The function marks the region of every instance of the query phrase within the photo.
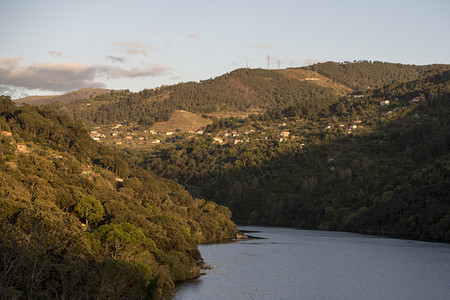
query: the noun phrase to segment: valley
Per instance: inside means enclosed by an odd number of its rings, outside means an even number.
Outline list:
[[[176,282],[197,277],[202,261],[197,244],[234,239],[238,233],[235,223],[350,232],[449,243],[450,239],[450,105],[450,65],[417,66],[364,61],[340,63],[327,62],[300,68],[280,70],[254,69],[239,69],[212,79],[132,92],[128,90],[83,90],[27,103],[1,96],[0,124],[1,224],[2,251],[10,258],[14,268],[0,274],[9,291],[25,297],[50,297],[54,294],[63,295],[69,290],[77,298],[120,296],[124,298],[166,298]],[[33,264],[41,268],[40,278],[21,277],[20,270],[27,270]],[[86,285],[84,273],[93,278],[92,284]],[[40,280],[41,285],[31,285],[32,280]],[[73,281],[66,281],[67,276],[75,276]]]

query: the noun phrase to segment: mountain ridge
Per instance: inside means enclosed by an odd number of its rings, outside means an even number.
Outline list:
[[[44,105],[49,104],[53,102],[69,102],[79,100],[84,100],[92,98],[102,94],[106,94],[112,91],[110,89],[90,88],[81,88],[76,90],[58,95],[36,96],[29,96],[21,98],[14,100],[14,102],[19,104],[38,105]]]

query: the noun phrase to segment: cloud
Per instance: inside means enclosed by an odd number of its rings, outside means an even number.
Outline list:
[[[172,68],[165,67],[157,64],[150,64],[142,68],[132,68],[129,70],[117,67],[102,65],[98,65],[94,66],[98,74],[102,73],[109,78],[131,78],[153,76],[158,76],[163,75],[170,74]]]
[[[172,69],[157,64],[145,65],[139,68],[126,69],[105,65],[99,65],[87,66],[79,62],[70,62],[58,64],[46,62],[25,66],[21,66],[21,58],[4,58],[0,60],[0,81],[4,87],[3,89],[18,87],[28,89],[34,89],[46,91],[68,91],[85,87],[105,87],[105,84],[98,80],[98,78],[131,78],[163,75],[170,74]]]
[[[188,34],[188,37],[193,38],[199,38],[200,36],[200,34],[196,33],[191,33],[193,34]]]
[[[24,88],[57,91],[65,91],[86,86],[104,87],[102,83],[95,81],[95,70],[84,65],[78,62],[71,62],[59,64],[44,62],[25,67],[20,65],[21,58],[5,58],[0,60],[0,81],[3,85],[7,85]]]
[[[145,56],[148,56],[148,52],[155,49],[154,47],[148,44],[136,41],[124,41],[126,42],[121,42],[115,43],[115,45],[120,47],[120,51],[127,54],[132,55],[137,55],[141,54]]]
[[[123,57],[108,55],[110,56],[106,56],[106,58],[110,59],[113,62],[118,62],[122,63],[125,62],[125,58]]]
[[[271,45],[261,44],[250,44],[252,45],[248,45],[247,48],[251,48],[264,49],[269,49],[273,47]]]
[[[69,58],[69,57],[66,53],[62,51],[53,50],[51,51],[47,51],[47,53],[53,56],[63,58]]]

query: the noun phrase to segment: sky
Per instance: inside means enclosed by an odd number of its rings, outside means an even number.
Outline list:
[[[8,95],[15,99],[23,96],[60,94],[85,87],[138,90],[184,82],[204,80],[216,77],[239,68],[278,68],[299,67],[327,61],[341,62],[359,60],[380,61],[420,65],[436,63],[450,64],[450,1],[446,0],[276,0],[188,0],[127,0],[123,1],[115,0],[0,0],[0,94]]]

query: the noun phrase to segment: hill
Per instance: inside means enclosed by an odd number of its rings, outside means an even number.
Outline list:
[[[44,105],[49,104],[55,102],[59,102],[63,103],[68,102],[79,100],[84,100],[93,98],[99,95],[106,94],[112,91],[108,89],[90,88],[82,88],[77,90],[67,93],[61,95],[47,96],[30,96],[21,98],[14,101],[19,104],[40,105]]]
[[[16,107],[9,97],[0,96],[0,250],[2,257],[0,268],[0,298],[75,298],[79,299],[104,298],[167,298],[176,281],[198,276],[201,257],[196,243],[216,241],[234,237],[237,231],[235,226],[230,220],[231,213],[227,208],[201,199],[193,199],[185,189],[173,181],[161,178],[137,166],[91,139],[83,126],[51,110],[28,106]]]
[[[428,71],[414,80],[385,86],[370,93],[341,99],[330,107],[328,114],[313,118],[295,116],[291,118],[273,115],[260,115],[242,119],[232,118],[217,120],[205,130],[210,136],[177,142],[169,147],[158,149],[139,158],[141,164],[161,175],[196,187],[195,192],[201,191],[205,197],[230,207],[235,221],[241,223],[290,226],[302,228],[350,231],[399,237],[450,242],[450,159],[449,155],[450,143],[449,105],[450,97],[450,69],[436,68]],[[210,137],[217,137],[227,142],[221,144]]]
[[[239,69],[215,78],[198,82],[190,82],[132,93],[128,91],[114,91],[87,100],[54,104],[51,106],[65,113],[75,120],[79,120],[90,126],[116,124],[125,121],[149,127],[158,122],[167,122],[172,114],[178,109],[193,113],[210,114],[220,114],[224,112],[240,114],[252,111],[265,111],[274,116],[302,116],[311,117],[318,114],[327,114],[330,107],[342,97],[363,92],[369,87],[372,89],[379,88],[385,85],[413,80],[429,70],[447,66],[443,65],[417,66],[365,61],[352,63],[335,63],[331,62],[300,68],[281,70],[247,69]]]
[[[338,63],[334,62],[319,63],[305,68],[315,71],[324,76],[342,84],[360,93],[364,93],[365,91],[378,89],[384,86],[414,80],[428,71],[433,69],[440,68],[448,69],[448,65],[428,65],[424,66],[408,65],[375,61],[357,61],[353,62]]]
[[[95,129],[90,133],[105,144],[118,145],[139,165],[159,175],[184,184],[194,194],[230,207],[235,221],[242,223],[279,225],[303,228],[342,230],[439,241],[449,241],[448,171],[449,127],[448,123],[449,65],[416,66],[364,61],[351,63],[325,63],[303,68],[283,70],[240,69],[210,80],[186,83],[133,93],[127,91],[113,92],[88,100],[54,105],[59,110]],[[181,131],[170,135],[151,132],[151,126],[168,120],[178,109],[210,116],[212,123],[205,128],[203,134],[191,134]]]
[[[102,95],[90,100],[80,101],[53,105],[53,107],[66,113],[73,119],[82,121],[92,126],[119,123],[125,120],[150,127],[155,123],[168,121],[175,110],[183,110],[195,113],[209,114],[225,112],[232,112],[240,114],[247,111],[275,109],[283,109],[296,104],[315,112],[325,109],[341,96],[349,93],[350,89],[329,79],[315,72],[306,70],[282,70],[240,69],[213,79],[197,82],[189,82],[135,93],[113,92],[107,95]],[[309,80],[312,78],[318,78],[318,80]]]

